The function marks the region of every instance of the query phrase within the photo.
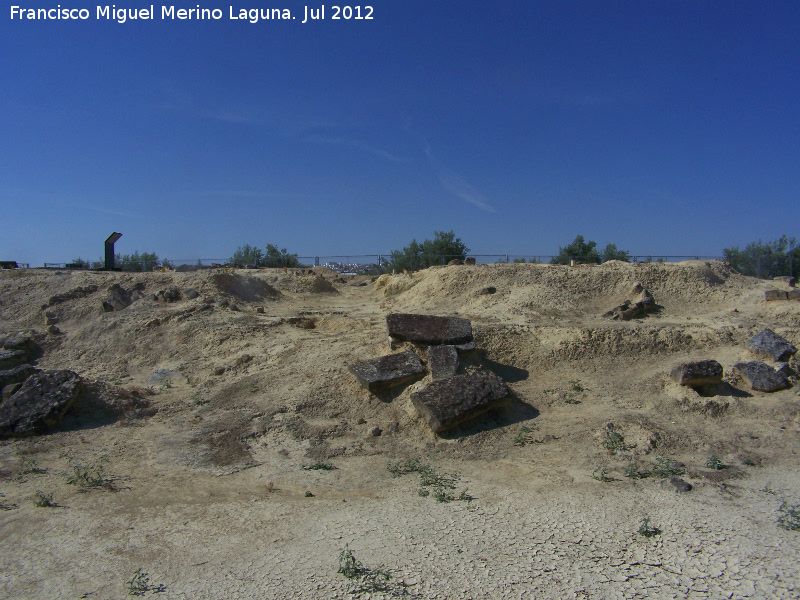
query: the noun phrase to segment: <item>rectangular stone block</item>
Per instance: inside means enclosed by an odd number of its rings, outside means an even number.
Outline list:
[[[440,379],[454,376],[458,369],[459,364],[458,351],[455,345],[440,345],[438,346],[432,346],[428,347],[428,367],[431,373],[432,379]]]
[[[723,373],[723,367],[715,360],[706,360],[702,361],[690,362],[681,364],[670,373],[672,379],[683,386],[697,387],[705,385],[713,385],[718,384],[722,381]]]
[[[373,393],[387,389],[421,377],[425,374],[425,369],[412,349],[403,352],[358,362],[348,367],[350,371],[364,387]]]
[[[750,383],[753,390],[771,392],[787,388],[790,386],[788,379],[783,373],[776,372],[772,367],[760,361],[752,361],[744,363],[735,363],[734,368],[742,374]]]
[[[509,393],[508,387],[503,380],[490,371],[479,371],[475,373],[456,375],[450,378],[435,380],[419,391],[412,394],[411,399],[418,413],[435,433],[440,433],[471,420],[499,404]]]
[[[776,290],[765,290],[765,297],[766,301],[770,301],[787,300],[788,296],[787,292],[782,290]]]
[[[780,362],[789,360],[793,355],[797,353],[797,348],[784,338],[774,332],[770,328],[766,328],[748,340],[748,349],[755,354],[764,357]]]
[[[789,291],[787,295],[788,300],[799,301],[800,301],[800,289],[794,288]]]
[[[394,313],[386,316],[387,330],[390,337],[396,340],[416,342],[432,345],[452,344],[453,345],[466,344],[473,341],[471,322],[467,319],[452,317],[446,317],[415,314]]]

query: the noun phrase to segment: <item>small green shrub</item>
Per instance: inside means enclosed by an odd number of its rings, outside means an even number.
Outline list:
[[[643,536],[648,538],[653,537],[660,534],[661,530],[655,527],[650,525],[650,518],[643,518],[638,529],[638,533]]]
[[[34,474],[42,474],[46,473],[46,470],[38,467],[35,460],[29,457],[20,457],[21,462],[16,474],[17,480],[23,480],[25,475]]]
[[[642,467],[638,462],[634,461],[629,464],[626,468],[624,472],[625,477],[633,479],[641,479],[649,477],[651,473],[647,469]]]
[[[722,470],[725,466],[720,458],[717,455],[713,454],[706,460],[705,466],[708,468],[716,470]]]
[[[661,456],[657,457],[652,469],[652,474],[658,477],[669,477],[682,475],[685,471],[684,467],[675,466],[675,462],[671,459]]]
[[[150,578],[148,573],[144,572],[139,568],[134,573],[131,579],[126,582],[128,589],[128,595],[139,596],[144,596],[147,592],[158,593],[162,593],[166,592],[166,588],[164,584],[155,585],[150,583]]]
[[[605,439],[602,443],[602,447],[609,451],[609,453],[615,454],[618,452],[624,452],[631,449],[625,442],[623,435],[615,431],[607,431]]]
[[[19,507],[18,506],[18,505],[14,503],[7,504],[4,500],[0,500],[0,510],[11,510]],[[5,498],[5,494],[4,494],[0,492],[0,499],[1,499]]]
[[[419,473],[429,471],[432,467],[428,464],[424,464],[419,458],[413,458],[397,463],[390,461],[387,462],[387,469],[393,476],[397,477],[414,472],[418,472]]]
[[[48,494],[39,490],[37,490],[34,497],[34,505],[37,507],[55,507],[58,505],[53,502],[53,497],[52,493]]]
[[[457,500],[470,502],[474,498],[468,494],[465,488],[457,497],[451,492],[456,488],[461,477],[456,473],[443,473],[439,472],[429,464],[420,462],[417,458],[398,463],[387,462],[387,468],[395,477],[414,472],[420,474],[420,487],[417,494],[422,497],[432,496],[440,502],[449,502]]]
[[[606,467],[602,465],[597,465],[592,474],[592,478],[598,481],[605,482],[610,482],[614,481],[612,478],[608,477],[608,472]]]
[[[581,392],[585,391],[586,388],[583,387],[578,379],[568,381],[571,385],[571,389],[576,392]]]
[[[314,497],[314,494],[310,491],[306,491],[304,495],[306,497]]]
[[[336,468],[332,463],[328,463],[316,462],[317,463],[307,464],[309,465],[303,464],[301,468],[304,470],[324,470],[328,471],[331,470],[335,470]]]
[[[789,507],[787,502],[783,502],[778,510],[781,514],[778,519],[777,523],[779,527],[787,530],[794,531],[800,530],[800,504]]]
[[[575,405],[579,404],[583,401],[577,399],[573,393],[568,392],[563,395],[565,404]]]
[[[69,469],[61,473],[67,484],[76,485],[82,488],[90,488],[103,487],[110,488],[111,484],[110,480],[105,476],[104,465],[108,461],[105,457],[97,459],[95,462],[88,463],[74,457],[70,452],[60,455],[68,460]]]
[[[524,446],[530,443],[534,442],[533,435],[538,429],[538,425],[534,423],[530,425],[523,425],[518,433],[515,437],[513,441],[514,445],[519,446]]]
[[[343,575],[354,583],[349,593],[354,594],[384,592],[390,592],[394,591],[389,584],[392,577],[390,571],[382,565],[374,569],[365,566],[355,558],[353,553],[347,544],[339,556],[339,568],[337,572]]]

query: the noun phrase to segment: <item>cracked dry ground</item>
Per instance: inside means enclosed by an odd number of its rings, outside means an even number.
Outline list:
[[[124,598],[138,581],[144,597],[201,599],[394,597],[439,598],[797,598],[800,594],[797,560],[800,532],[777,527],[777,519],[800,501],[798,386],[770,394],[753,391],[730,367],[751,357],[746,340],[767,326],[800,347],[800,302],[764,302],[764,291],[780,285],[739,276],[720,263],[690,262],[672,265],[611,263],[596,267],[567,268],[544,265],[485,265],[432,268],[409,277],[343,277],[329,271],[238,271],[235,276],[256,278],[280,291],[281,296],[258,298],[243,292],[259,286],[221,288],[211,273],[56,273],[35,270],[0,274],[0,336],[35,330],[42,347],[41,368],[70,368],[86,378],[147,399],[156,414],[110,422],[68,417],[55,432],[0,442],[0,587],[2,598]],[[447,437],[435,437],[418,418],[408,397],[423,381],[371,396],[346,369],[350,363],[388,353],[384,319],[388,312],[417,312],[470,318],[480,351],[472,359],[507,380],[513,402]],[[716,359],[725,369],[724,386],[704,397],[669,380],[670,369],[685,360]],[[601,318],[638,282],[652,293],[660,309],[638,321],[614,322]],[[396,477],[386,466],[417,458],[441,476],[457,473],[452,502],[438,502],[416,472]],[[631,462],[648,471],[660,456],[681,462],[692,491],[677,494],[664,476],[625,477]],[[119,312],[102,313],[101,300],[114,282],[127,289],[143,283],[145,296]],[[102,467],[101,485],[80,487],[65,482],[71,459]],[[43,305],[53,296],[95,284],[99,291],[52,305],[60,334],[45,334]],[[340,555],[347,546],[367,573],[387,569],[392,579],[347,578],[338,573]],[[169,287],[197,289],[199,297],[168,304],[150,300],[147,295]],[[144,382],[159,367],[185,376],[155,388]],[[624,447],[608,450],[608,422],[624,437]],[[55,507],[35,507],[36,493],[51,494]],[[649,537],[638,533],[644,518],[659,532]],[[240,310],[200,307],[226,299]],[[712,454],[726,466],[719,471],[705,466]]]

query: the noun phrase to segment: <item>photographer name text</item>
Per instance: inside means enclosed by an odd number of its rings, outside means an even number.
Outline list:
[[[161,5],[157,7],[151,4],[148,8],[120,8],[115,5],[98,5],[93,8],[67,8],[59,5],[55,8],[33,8],[11,5],[10,10],[11,21],[41,20],[84,21],[89,20],[122,22],[164,20],[218,21],[223,19],[253,23],[264,21],[291,21],[296,20],[303,24],[320,21],[347,21],[374,20],[374,11],[372,6],[345,6],[333,5],[305,6],[302,13],[285,8],[245,8],[229,6],[227,11],[219,8],[202,8],[199,4],[192,8],[180,8],[173,5]]]

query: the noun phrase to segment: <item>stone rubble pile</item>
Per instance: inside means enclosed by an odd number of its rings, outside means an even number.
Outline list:
[[[736,362],[732,367],[747,380],[754,391],[772,392],[791,387],[790,377],[797,375],[787,362],[797,353],[797,348],[787,340],[770,329],[766,328],[748,340],[748,350],[755,356],[772,360],[778,363],[777,368],[758,360]],[[698,361],[682,363],[671,371],[670,376],[676,383],[696,389],[721,384],[723,376],[723,367],[715,360]]]
[[[413,349],[355,363],[348,368],[363,386],[371,392],[381,391],[424,377],[429,371],[432,379],[424,388],[411,394],[411,402],[421,417],[437,435],[471,420],[496,406],[509,395],[509,389],[502,379],[488,370],[480,369],[474,372],[458,374],[459,352],[468,352],[476,348],[469,319],[413,314],[393,313],[386,316],[390,349],[403,342],[409,342],[426,350],[427,371]]]
[[[636,283],[627,295],[627,299],[621,304],[604,313],[604,317],[616,320],[630,320],[648,313],[656,309],[656,303],[651,293],[640,284]]]

